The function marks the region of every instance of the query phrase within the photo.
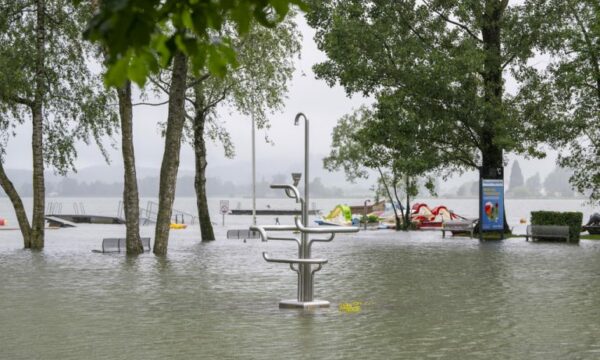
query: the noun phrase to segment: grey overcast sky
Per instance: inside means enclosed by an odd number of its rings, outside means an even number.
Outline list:
[[[289,92],[284,111],[270,116],[271,127],[267,132],[257,131],[257,157],[280,160],[286,156],[298,161],[302,161],[303,137],[303,127],[293,127],[293,119],[297,112],[304,112],[311,121],[311,154],[322,156],[329,152],[333,127],[341,116],[364,104],[369,104],[370,100],[359,96],[347,97],[344,90],[338,86],[331,88],[323,81],[315,79],[311,66],[327,58],[318,50],[313,40],[314,30],[309,27],[302,16],[297,16],[298,25],[303,37],[301,58],[297,60],[295,75],[289,87]],[[134,111],[134,139],[137,163],[139,167],[160,168],[164,142],[160,134],[159,123],[165,120],[167,115],[167,106],[159,107],[137,106]],[[212,144],[209,148],[209,172],[211,166],[225,165],[234,161],[248,163],[251,158],[251,126],[250,119],[231,112],[221,108],[220,113],[236,147],[236,160],[225,159],[220,145]],[[31,169],[30,123],[19,128],[17,138],[11,139],[6,158],[5,168]],[[104,161],[95,145],[79,144],[78,149],[79,156],[76,164],[78,168],[103,165]],[[554,167],[555,156],[551,154],[547,159],[527,161],[519,158],[525,176],[530,176],[539,171],[543,177]],[[181,170],[192,170],[194,166],[193,154],[189,145],[182,146]],[[110,151],[112,166],[122,166],[118,147]],[[264,142],[265,134],[273,141],[273,145]],[[509,92],[515,86],[508,80],[507,85]],[[467,175],[468,178],[475,178],[474,174]],[[113,142],[117,144],[121,140],[117,138]],[[509,156],[509,160],[513,160],[515,156]],[[510,161],[506,171],[510,169]],[[107,139],[106,144],[112,142]]]

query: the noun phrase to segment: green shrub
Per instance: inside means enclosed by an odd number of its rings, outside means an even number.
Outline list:
[[[364,214],[361,218],[360,222],[364,224],[366,220],[367,223],[378,223],[379,221],[379,217],[375,215],[369,215],[365,217]]]
[[[565,212],[543,211],[535,211],[531,213],[531,225],[558,225],[569,226],[569,242],[579,242],[581,230],[582,230],[583,214],[580,212]]]

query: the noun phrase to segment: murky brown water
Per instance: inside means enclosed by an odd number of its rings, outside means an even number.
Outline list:
[[[97,255],[90,251],[99,247],[102,235],[123,232],[119,226],[83,226],[76,228],[48,232],[47,247],[41,254],[21,250],[17,233],[1,232],[0,242],[0,359],[303,359],[413,359],[417,358],[542,359],[600,359],[600,242],[584,241],[580,245],[528,243],[521,239],[484,243],[464,238],[442,239],[438,232],[404,233],[369,231],[337,238],[331,243],[314,245],[313,254],[331,260],[316,277],[315,290],[317,297],[331,301],[332,308],[314,311],[279,310],[278,300],[295,297],[296,277],[284,264],[268,264],[260,257],[263,250],[275,255],[293,255],[296,247],[292,243],[224,240],[224,229],[218,228],[220,240],[209,244],[199,244],[195,228],[174,233],[167,259],[159,259],[149,254],[131,260],[122,255]],[[354,301],[365,302],[358,312],[341,312],[337,305]]]

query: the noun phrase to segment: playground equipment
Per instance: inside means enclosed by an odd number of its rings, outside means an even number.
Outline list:
[[[353,227],[305,227],[308,222],[309,183],[308,168],[309,170],[308,147],[309,120],[300,112],[295,119],[296,126],[301,116],[305,118],[305,188],[304,197],[300,196],[297,186],[302,175],[301,173],[292,173],[293,185],[271,185],[271,188],[284,190],[286,195],[300,204],[302,212],[301,220],[295,217],[295,225],[250,226],[250,230],[258,232],[263,241],[272,240],[295,241],[298,246],[298,259],[286,259],[272,258],[264,251],[262,255],[267,262],[289,264],[290,268],[298,274],[297,298],[289,300],[282,300],[279,304],[279,308],[308,308],[327,307],[331,304],[325,300],[314,299],[314,275],[329,260],[322,258],[311,258],[311,247],[314,242],[327,242],[332,241],[336,233],[347,233],[356,232],[360,229]],[[267,233],[271,231],[301,232],[300,239],[293,237],[272,236]],[[309,239],[310,234],[329,234],[324,238]]]

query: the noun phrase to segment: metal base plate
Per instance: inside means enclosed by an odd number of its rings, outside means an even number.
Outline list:
[[[315,300],[307,302],[300,302],[294,299],[295,300],[282,300],[279,304],[279,308],[309,309],[320,308],[325,308],[330,306],[330,302],[323,300]]]

